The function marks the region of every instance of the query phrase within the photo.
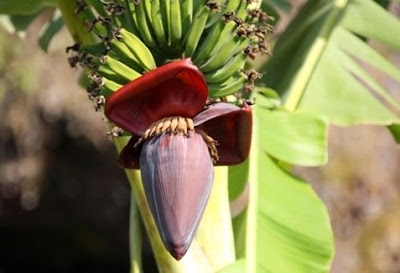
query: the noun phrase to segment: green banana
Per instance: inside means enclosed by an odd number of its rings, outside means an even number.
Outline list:
[[[218,23],[218,20],[220,20],[223,14],[221,11],[215,11],[211,12],[206,24],[204,28],[207,29],[213,26],[217,23]]]
[[[103,6],[99,0],[85,0],[85,3],[86,1],[88,5],[92,6],[99,15],[104,17],[105,15],[106,17],[106,13]]]
[[[109,68],[116,73],[129,82],[130,81],[141,76],[141,74],[128,66],[117,60],[109,56],[105,56],[103,60],[104,64],[102,65]],[[102,66],[101,64],[100,67]]]
[[[247,9],[249,5],[247,1],[241,1],[240,5],[236,13],[236,17],[241,19],[244,20],[246,19],[247,15]]]
[[[247,80],[245,76],[240,73],[236,73],[236,74],[227,79],[226,81],[220,84],[208,84],[209,92],[209,96],[212,97],[220,97],[229,95],[234,93],[242,89],[246,81]]]
[[[209,58],[217,54],[218,51],[221,51],[222,48],[226,49],[225,45],[232,39],[233,39],[237,26],[236,22],[232,20],[227,22],[221,21],[213,27],[213,28],[202,44],[198,51],[199,55],[195,56],[194,61],[200,65],[204,65],[206,62],[209,62]],[[240,0],[233,0],[229,1],[224,11],[228,13],[238,9],[237,14],[243,16],[243,11],[246,15],[246,1]]]
[[[97,43],[99,44],[91,45],[83,44],[79,46],[79,51],[84,51],[82,52],[88,53],[94,56],[99,56],[103,55],[107,53],[105,48],[104,43]]]
[[[170,13],[170,0],[160,0],[161,13],[164,29],[169,46],[171,42],[170,36],[171,34],[170,24],[171,22]]]
[[[205,27],[206,29],[214,25],[221,17],[225,11],[224,7],[226,0],[220,0],[215,2],[217,6],[211,11],[206,24]],[[236,2],[235,0],[234,2]]]
[[[121,88],[123,86],[111,80],[104,77],[103,76],[101,86],[104,87],[109,90],[113,92],[114,92]]]
[[[146,46],[138,37],[124,29],[121,29],[120,32],[123,37],[122,40],[131,52],[133,53],[144,70],[149,71],[154,69],[157,67],[154,59],[152,54],[148,48]]]
[[[245,61],[247,57],[243,52],[238,52],[235,56],[231,57],[227,63],[222,67],[214,71],[205,74],[205,77],[207,81],[207,83],[218,83],[223,82],[226,80],[235,73],[237,72],[244,67]]]
[[[169,35],[171,43],[171,45],[175,45],[179,43],[181,39],[182,35],[182,28],[181,15],[180,0],[171,0],[170,5],[170,30]]]
[[[100,65],[97,71],[100,75],[104,78],[104,77],[118,84],[124,85],[125,84],[130,81],[128,81],[120,75],[115,72],[116,71],[111,70],[108,66],[104,65]]]
[[[144,7],[146,15],[151,25],[152,23],[153,25],[152,14],[152,0],[142,0]]]
[[[139,30],[141,37],[145,43],[145,44],[149,46],[149,47],[156,48],[156,43],[153,38],[152,30],[150,29],[151,25],[148,21],[145,9],[144,4],[143,2],[139,2],[141,3],[135,5],[136,21],[138,30]]]
[[[229,0],[224,10],[225,13],[235,11],[239,8],[241,3],[245,1],[241,0]]]
[[[195,51],[193,61],[194,59],[194,63],[200,63],[205,59],[208,57],[214,46],[220,37],[221,32],[224,28],[225,27],[225,23],[221,21],[213,26],[213,27],[208,33],[206,37],[197,50]]]
[[[118,90],[117,88],[114,92],[114,90],[111,90],[107,88],[104,86],[103,85],[100,89],[100,95],[106,98],[113,93],[117,90]]]
[[[132,7],[134,4],[129,0],[123,0],[124,4],[125,2],[125,7],[126,11],[124,15],[123,15],[126,19],[125,18],[126,23],[127,24],[123,26],[128,30],[136,35],[139,35],[139,33],[136,27],[133,14],[132,13]]]
[[[164,0],[152,0],[152,19],[154,32],[157,40],[160,45],[164,45],[168,42],[167,41],[166,35],[162,19],[161,6],[160,1],[166,1]]]
[[[215,52],[210,59],[206,60],[208,61],[203,64],[199,66],[200,70],[204,73],[207,73],[215,70],[224,65],[229,59],[236,52],[239,46],[238,39],[240,37],[232,37],[232,34],[230,39],[229,37],[228,40],[219,51]]]
[[[181,10],[181,14],[182,30],[183,36],[186,36],[187,32],[192,24],[193,16],[193,0],[182,0]]]
[[[195,14],[202,6],[203,5],[205,5],[207,1],[208,0],[193,0],[193,10]]]
[[[110,50],[108,53],[108,55],[119,60],[133,69],[137,71],[143,72],[143,68],[142,68],[138,59],[137,58],[129,49],[125,44],[125,43],[121,42],[116,39],[112,39],[110,42]]]
[[[185,56],[188,57],[192,56],[195,51],[199,41],[204,29],[205,24],[207,20],[209,13],[209,8],[204,5],[198,11],[195,16],[193,20],[193,23],[188,33],[186,45],[185,50]]]
[[[236,28],[236,23],[232,21],[230,21],[226,23],[221,21],[222,25],[222,29],[221,29],[216,30],[218,33],[218,30],[219,30],[219,33],[215,34],[216,38],[217,38],[215,42],[213,44],[204,46],[207,48],[200,50],[199,51],[205,50],[204,51],[205,53],[200,55],[203,58],[197,58],[199,59],[199,63],[201,64],[207,61],[210,57],[211,56],[215,55],[225,44],[231,40],[233,36],[232,35],[233,30]],[[208,54],[204,54],[207,53],[208,51]]]
[[[220,0],[219,3],[219,4],[222,9],[221,11],[209,17],[206,25],[205,28],[208,28],[214,25],[221,17],[224,13],[228,13],[233,12],[240,7],[240,5],[243,0],[229,0],[226,6],[224,8],[224,5],[227,0]]]

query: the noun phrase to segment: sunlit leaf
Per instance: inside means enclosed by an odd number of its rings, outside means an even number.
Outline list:
[[[281,111],[270,111],[266,109],[259,109],[259,119],[263,129],[260,132],[260,140],[270,155],[286,162],[298,165],[311,166],[324,165],[327,161],[327,134],[328,124],[326,119],[322,117],[307,113],[293,113]]]
[[[237,259],[244,258],[246,254],[246,235],[247,213],[247,209],[246,209],[236,217],[232,219],[233,230],[234,234],[235,247],[236,257]]]
[[[367,38],[375,39],[395,48],[400,48],[400,38],[394,35],[400,28],[400,21],[386,11],[382,7],[370,0],[334,1],[310,0],[302,10],[286,32],[292,35],[284,34],[278,42],[272,58],[264,68],[269,77],[265,77],[265,83],[286,96],[284,106],[291,111],[309,112],[325,116],[332,122],[341,125],[348,125],[369,123],[387,125],[400,123],[399,116],[389,110],[385,104],[400,109],[399,105],[385,89],[371,77],[360,63],[364,63],[379,69],[396,79],[400,80],[400,70],[394,66],[362,40],[355,35],[352,31]],[[382,100],[378,100],[375,95],[379,96]]]
[[[259,119],[265,112],[256,107],[256,120],[255,135],[250,160],[250,188],[252,197],[248,210],[247,239],[246,259],[248,272],[310,273],[308,272],[323,273],[328,272],[333,255],[333,239],[328,214],[324,205],[314,192],[309,184],[279,168],[268,155],[268,151],[262,136],[263,126]]]
[[[370,0],[352,0],[347,7],[341,26],[353,32],[368,38],[379,41],[400,51],[400,35],[394,35],[392,34],[397,33],[400,27],[400,21],[394,16],[376,3]]]
[[[315,113],[323,115],[329,118],[329,120],[337,124],[344,125],[349,125],[363,123],[368,123],[386,125],[399,122],[399,120],[394,113],[390,112],[386,107],[371,94],[365,85],[346,69],[344,67],[343,61],[347,61],[346,66],[349,66],[352,61],[344,52],[335,47],[330,47],[324,53],[323,57],[316,68],[311,78],[307,88],[297,109],[298,111]]]
[[[237,198],[242,192],[248,180],[248,160],[247,160],[243,162],[243,163],[229,167],[228,175],[229,187],[229,200],[231,201]]]
[[[233,264],[217,272],[220,273],[241,273],[245,272],[245,268],[246,264],[244,259],[239,259],[241,260],[238,260]]]

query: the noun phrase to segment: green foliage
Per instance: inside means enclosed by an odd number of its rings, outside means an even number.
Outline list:
[[[258,118],[263,125],[263,130],[260,131],[260,140],[266,148],[267,153],[274,157],[286,162],[298,165],[309,166],[316,166],[325,164],[327,161],[327,133],[328,125],[327,120],[320,116],[308,113],[293,113],[281,111],[273,111],[266,109],[260,109]]]
[[[43,7],[48,6],[55,6],[56,2],[56,0],[11,0],[13,1],[5,0],[1,0],[0,3],[0,14],[31,14],[36,12],[42,9]]]
[[[220,271],[217,272],[219,273],[241,273],[245,272],[246,268],[246,264],[244,259],[239,259],[233,264],[225,268]]]
[[[400,79],[400,70],[385,59],[360,38],[357,35],[370,39],[374,39],[400,50],[399,38],[392,35],[400,28],[400,22],[377,4],[372,1],[337,1],[333,2],[313,0],[307,3],[285,33],[279,39],[272,59],[263,68],[269,76],[265,78],[265,84],[275,89],[286,98],[286,106],[291,110],[312,113],[325,116],[332,122],[341,125],[351,125],[363,123],[381,124],[388,125],[399,122],[399,118],[369,92],[370,88],[384,101],[399,110],[399,105],[393,99],[365,70],[360,62],[373,66],[387,73],[396,79]]]
[[[60,13],[59,12],[55,12],[52,17],[45,26],[43,26],[39,41],[39,45],[46,53],[52,39],[64,25],[63,19]]]
[[[249,161],[247,160],[242,163],[234,166],[230,166],[229,169],[228,175],[229,187],[229,200],[232,201],[236,199],[243,191],[246,184],[248,180],[248,175]]]
[[[290,5],[289,1],[285,0],[272,0],[268,1],[264,0],[263,2],[267,4],[271,4],[275,6],[280,10],[286,13],[289,13],[291,9],[291,5]]]
[[[26,29],[38,15],[41,12],[37,12],[35,13],[24,15],[12,15],[8,18],[10,18],[10,24],[11,22],[16,31],[25,31]]]
[[[328,272],[333,253],[333,241],[328,214],[323,204],[313,191],[310,185],[298,178],[294,177],[278,166],[268,155],[270,148],[264,136],[266,123],[263,118],[268,114],[261,104],[256,104],[255,113],[254,135],[250,160],[250,171],[249,178],[252,195],[247,213],[246,241],[241,240],[243,245],[236,244],[237,248],[246,248],[246,264],[247,272],[281,272],[285,273],[300,272]],[[236,235],[243,227],[244,221],[236,221]],[[326,128],[325,122],[322,120],[317,122],[323,124],[321,128]],[[299,123],[304,124],[301,117]],[[240,241],[240,235],[235,238]],[[238,263],[237,267],[243,266]],[[325,140],[326,136],[320,138]]]
[[[247,209],[246,240],[243,240],[243,226],[246,221],[240,216],[233,221],[235,229],[236,240],[243,245],[236,244],[237,248],[246,248],[246,267],[248,272],[328,272],[333,253],[333,240],[327,212],[323,204],[306,182],[292,176],[285,170],[281,169],[269,155],[289,163],[301,165],[317,165],[326,163],[326,129],[329,122],[341,125],[368,124],[390,125],[391,133],[399,140],[399,117],[388,108],[399,110],[399,105],[384,88],[377,83],[366,71],[365,65],[372,66],[399,80],[400,71],[365,42],[369,39],[373,39],[399,50],[398,36],[392,37],[400,27],[400,22],[374,2],[369,0],[337,1],[310,0],[302,9],[286,31],[278,40],[272,57],[263,67],[265,85],[278,91],[283,97],[283,106],[288,112],[263,106],[263,102],[258,95],[255,110],[256,126],[249,169],[249,181],[253,196]]]

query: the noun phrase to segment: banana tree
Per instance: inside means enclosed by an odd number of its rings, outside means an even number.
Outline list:
[[[273,0],[264,2],[245,0],[68,0],[46,0],[26,1],[0,1],[0,13],[11,14],[1,20],[11,29],[23,30],[41,9],[52,6],[54,15],[43,29],[40,44],[45,51],[53,35],[65,24],[77,44],[67,47],[70,66],[82,66],[89,79],[86,88],[99,109],[104,109],[119,154],[118,163],[125,171],[132,190],[129,239],[130,245],[131,272],[142,272],[141,257],[140,218],[144,224],[160,272],[305,272],[328,272],[333,256],[333,237],[326,208],[308,183],[292,174],[291,165],[319,166],[327,163],[327,132],[329,124],[345,126],[368,123],[387,126],[396,140],[400,140],[399,103],[365,71],[365,65],[373,66],[400,81],[400,70],[369,46],[368,40],[376,40],[400,51],[400,38],[393,34],[400,29],[400,22],[385,9],[385,1],[359,0],[308,0],[284,32],[268,45],[267,41],[274,24],[280,20],[277,11],[286,12],[291,8],[287,0]],[[247,63],[247,59],[256,59],[257,72]],[[271,58],[259,58],[270,53]]]

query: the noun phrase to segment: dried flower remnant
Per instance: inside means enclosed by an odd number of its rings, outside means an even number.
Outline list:
[[[105,115],[118,126],[131,133],[132,137],[120,154],[118,162],[122,168],[141,169],[143,184],[148,202],[163,242],[169,252],[178,260],[182,258],[194,237],[209,196],[213,179],[213,165],[228,165],[240,163],[248,156],[250,146],[252,122],[251,108],[245,102],[242,108],[228,103],[217,103],[206,106],[208,90],[204,75],[192,64],[190,59],[183,59],[159,67],[128,83],[107,98],[105,106]]]

